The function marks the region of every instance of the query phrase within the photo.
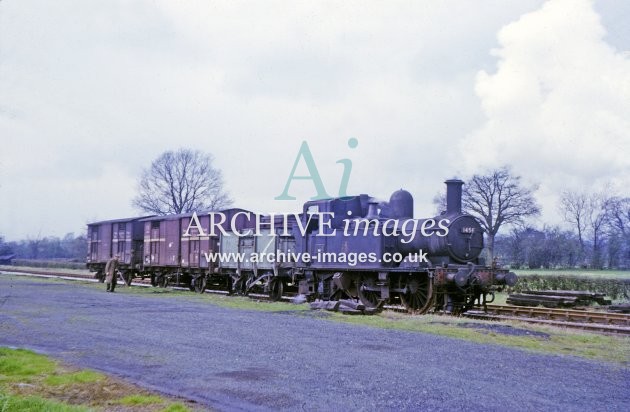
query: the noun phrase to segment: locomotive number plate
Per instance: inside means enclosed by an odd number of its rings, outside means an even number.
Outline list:
[[[461,229],[461,233],[464,234],[473,234],[475,232],[475,228],[473,227],[462,227]]]

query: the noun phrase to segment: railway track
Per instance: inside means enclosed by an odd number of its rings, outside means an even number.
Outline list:
[[[502,321],[517,321],[579,329],[596,332],[613,334],[630,335],[630,314],[612,313],[582,310],[516,306],[508,305],[486,305],[486,311],[479,309],[466,312],[462,316],[476,319]],[[79,280],[98,283],[97,279],[90,275],[59,273],[48,271],[17,269],[0,269],[0,273],[70,280]],[[132,282],[132,286],[152,287],[148,280],[139,280]],[[259,300],[269,300],[269,295],[250,293],[248,297]],[[207,289],[205,293],[228,295],[227,291]],[[400,312],[407,312],[402,307],[392,306],[386,306],[385,309]],[[282,296],[281,301],[291,302],[294,296]],[[174,289],[181,290],[188,290],[188,288],[175,286]]]
[[[589,331],[627,335],[630,335],[630,314],[609,313],[598,311],[592,311],[569,309],[543,308],[537,307],[526,307],[506,305],[487,305],[487,311],[479,310],[468,311],[463,316],[477,319],[511,321],[520,321],[530,323],[550,325],[571,328],[581,329]]]
[[[11,269],[0,269],[0,274],[12,274],[44,278],[50,278],[68,280],[80,280],[95,283],[100,283],[93,275],[71,274],[60,272],[59,273],[48,271],[17,269]],[[135,279],[131,284],[131,286],[152,287],[149,279]],[[250,293],[246,296],[253,299],[262,300],[270,300],[269,296],[265,294]],[[206,289],[204,293],[223,295],[228,295],[228,291],[222,290]],[[287,294],[281,298],[281,301],[285,301],[289,302],[293,299],[294,295]],[[189,287],[173,286],[167,286],[170,288],[177,290],[182,290],[189,291]],[[128,287],[120,277],[118,283],[118,287]]]

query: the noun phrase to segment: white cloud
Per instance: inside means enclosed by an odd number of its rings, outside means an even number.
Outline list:
[[[479,153],[465,167],[458,149],[461,138],[482,125],[484,117],[474,88],[476,72],[490,67],[494,60],[487,52],[496,45],[496,33],[504,25],[541,4],[533,1],[369,2],[335,2],[283,1],[273,2],[115,1],[92,4],[72,0],[0,2],[0,199],[20,199],[17,203],[0,201],[0,233],[13,239],[36,234],[44,226],[47,234],[61,235],[84,225],[85,218],[106,218],[137,213],[129,206],[136,177],[161,152],[183,146],[213,153],[238,207],[261,211],[298,210],[301,202],[279,202],[272,199],[282,191],[302,139],[309,142],[327,189],[334,195],[341,177],[340,157],[354,161],[348,192],[366,192],[383,198],[402,186],[414,194],[417,213],[425,216],[433,210],[431,200],[446,178],[474,169]],[[518,117],[530,101],[530,115],[542,122],[545,118],[532,102],[544,102],[547,112],[568,111],[563,117],[570,123],[584,112],[536,95],[527,87],[507,96],[493,90],[492,81],[501,71],[479,84],[484,110],[491,120],[471,138],[485,149],[488,135],[502,136],[500,125],[510,117]],[[591,121],[606,124],[609,136],[618,136],[629,117],[610,116],[627,107],[625,101],[605,100],[603,106],[621,105],[619,110],[599,113]],[[294,190],[302,202],[312,195],[312,186],[296,184]],[[15,224],[19,216],[39,216],[44,203],[47,208],[46,225],[31,218]],[[527,67],[536,76],[548,76],[553,87],[559,82],[553,74],[537,73],[545,68]],[[574,166],[547,162],[543,167],[573,172]],[[598,46],[585,51],[585,60],[601,59]],[[531,139],[528,133],[513,134],[517,145]],[[349,150],[346,141],[356,136],[360,146]],[[579,170],[585,180],[601,169]],[[611,64],[605,72],[613,84],[615,76]],[[530,35],[535,38],[539,28],[529,24]],[[621,141],[617,155],[627,146]]]
[[[510,163],[527,180],[541,183],[540,197],[544,204],[546,219],[553,220],[558,193],[565,189],[597,189],[608,181],[627,194],[630,183],[630,61],[627,54],[613,48],[604,41],[606,32],[590,1],[553,0],[546,3],[538,10],[524,15],[517,21],[502,28],[498,35],[500,47],[492,52],[498,60],[496,73],[479,72],[476,83],[476,91],[487,119],[482,126],[461,143],[461,152],[465,157],[468,172],[476,172],[483,168]]]

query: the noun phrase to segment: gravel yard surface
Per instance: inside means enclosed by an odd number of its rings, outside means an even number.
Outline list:
[[[377,329],[328,321],[316,312],[275,313],[225,308],[179,296],[142,295],[119,292],[111,294],[86,284],[35,280],[0,274],[0,345],[30,348],[46,353],[78,366],[91,368],[119,376],[151,389],[188,398],[217,410],[449,410],[626,410],[630,402],[630,369],[576,358],[537,354],[496,346],[484,345],[427,334]]]

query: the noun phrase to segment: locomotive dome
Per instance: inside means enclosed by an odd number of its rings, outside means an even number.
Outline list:
[[[407,190],[400,189],[392,194],[389,201],[390,212],[392,218],[405,219],[409,218],[409,219],[413,218],[413,212],[414,204],[413,197]]]

